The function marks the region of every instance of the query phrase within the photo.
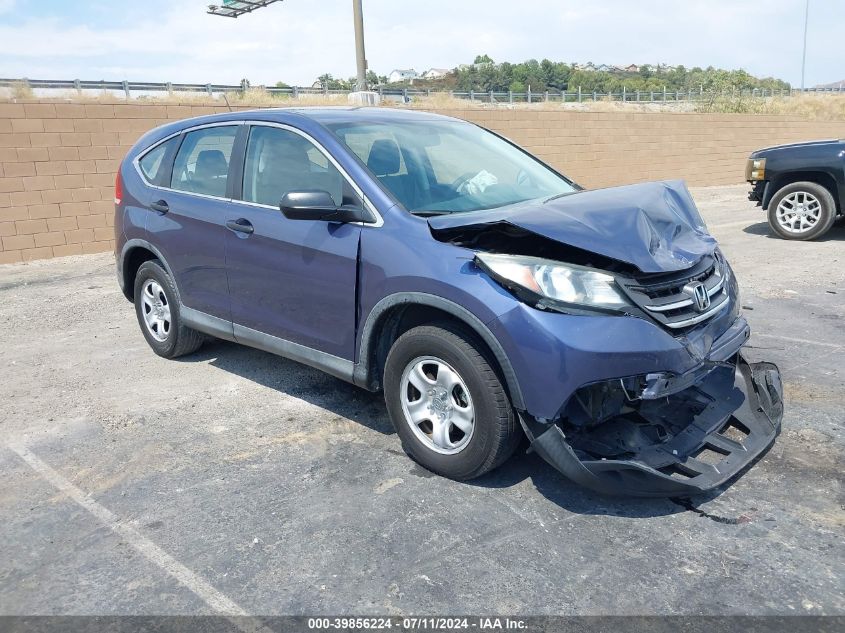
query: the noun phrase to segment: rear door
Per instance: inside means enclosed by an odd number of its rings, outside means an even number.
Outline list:
[[[226,259],[235,335],[238,340],[256,344],[259,332],[284,341],[264,341],[260,346],[270,349],[285,349],[284,342],[291,342],[350,361],[354,355],[358,242],[361,230],[360,225],[304,220],[288,220],[279,209],[279,202],[286,192],[294,190],[320,190],[329,192],[337,204],[362,204],[362,198],[325,151],[302,132],[288,126],[252,124],[247,132],[240,201],[234,200],[225,218],[230,228],[226,240]]]
[[[153,188],[150,200],[150,214],[146,225],[150,241],[159,248],[171,269],[180,293],[180,299],[185,306],[227,321],[231,319],[224,250],[227,233],[225,222],[231,196],[228,174],[238,124],[216,124],[184,132],[174,161],[164,178],[163,186]]]

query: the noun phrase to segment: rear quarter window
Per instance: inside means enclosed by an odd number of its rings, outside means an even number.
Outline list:
[[[145,178],[152,184],[160,184],[159,180],[163,173],[163,168],[165,164],[165,159],[168,154],[170,149],[179,141],[177,136],[165,142],[160,144],[149,151],[140,159],[138,164]]]

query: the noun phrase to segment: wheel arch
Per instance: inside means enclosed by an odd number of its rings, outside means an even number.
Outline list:
[[[119,265],[119,273],[121,277],[121,287],[124,295],[130,302],[134,301],[133,291],[135,277],[140,266],[147,261],[158,260],[174,281],[175,287],[175,278],[168,264],[160,250],[147,241],[139,238],[126,241],[121,253]]]
[[[782,174],[778,176],[771,182],[766,199],[763,202],[763,208],[767,210],[771,201],[782,188],[791,184],[804,181],[808,182],[812,182],[821,186],[829,191],[834,200],[836,215],[841,215],[843,211],[840,196],[839,185],[833,175],[825,171],[794,171]]]
[[[358,358],[353,375],[354,384],[372,390],[380,389],[386,357],[393,343],[404,332],[415,326],[438,321],[450,321],[467,328],[485,345],[502,376],[513,406],[518,409],[524,409],[522,394],[512,366],[502,346],[482,320],[462,306],[440,296],[417,292],[407,292],[390,295],[380,300],[369,313],[361,332]]]

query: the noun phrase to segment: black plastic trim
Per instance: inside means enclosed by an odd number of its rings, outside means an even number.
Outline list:
[[[372,391],[378,380],[373,376],[374,368],[370,366],[371,353],[379,338],[378,326],[381,317],[397,305],[420,305],[440,309],[459,319],[474,331],[490,349],[501,370],[514,407],[518,409],[525,409],[522,394],[512,366],[504,350],[498,340],[481,320],[466,308],[442,297],[420,292],[405,292],[390,295],[380,300],[373,308],[367,317],[361,333],[358,359],[354,371],[354,383]]]
[[[343,380],[354,383],[353,377],[354,363],[350,360],[345,359],[293,342],[236,324],[233,324],[234,337],[236,342],[267,351],[318,369]]]
[[[687,454],[675,454],[672,466],[687,477],[680,479],[655,469],[641,461],[605,459],[599,460],[581,460],[569,444],[561,428],[555,424],[542,424],[521,413],[520,421],[531,443],[531,449],[571,480],[603,494],[645,497],[691,496],[711,490],[737,477],[770,447],[780,431],[783,412],[783,389],[778,368],[770,363],[749,364],[738,354],[735,381],[735,386],[744,396],[743,401],[714,431],[708,432],[699,428],[691,421],[684,441],[696,449]],[[700,462],[693,457],[699,446],[719,446],[725,457],[716,465]],[[726,439],[719,431],[723,424],[736,421],[749,431],[742,443]]]

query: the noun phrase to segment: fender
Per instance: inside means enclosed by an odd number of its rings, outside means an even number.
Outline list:
[[[439,309],[459,319],[481,338],[491,351],[501,370],[515,409],[524,410],[524,405],[520,388],[511,364],[502,346],[483,321],[462,306],[440,296],[419,292],[403,292],[389,295],[381,299],[372,309],[368,315],[361,333],[358,357],[353,373],[353,381],[356,385],[372,390],[374,368],[369,365],[374,347],[378,342],[377,326],[384,315],[392,308],[398,305],[422,305]]]
[[[761,205],[764,210],[768,210],[769,204],[776,193],[788,183],[804,180],[816,182],[829,189],[826,183],[820,183],[816,177],[818,173],[830,178],[833,188],[831,195],[836,203],[834,211],[837,216],[845,215],[845,173],[841,170],[836,172],[826,166],[810,167],[800,169],[786,169],[776,173],[772,179],[767,181],[762,196]]]
[[[174,281],[175,286],[175,277],[169,265],[159,249],[146,240],[139,238],[132,238],[125,243],[116,262],[119,285],[124,294],[130,302],[133,301],[132,293],[132,289],[126,287],[126,256],[133,248],[143,248],[153,253],[162,264],[165,269]]]

